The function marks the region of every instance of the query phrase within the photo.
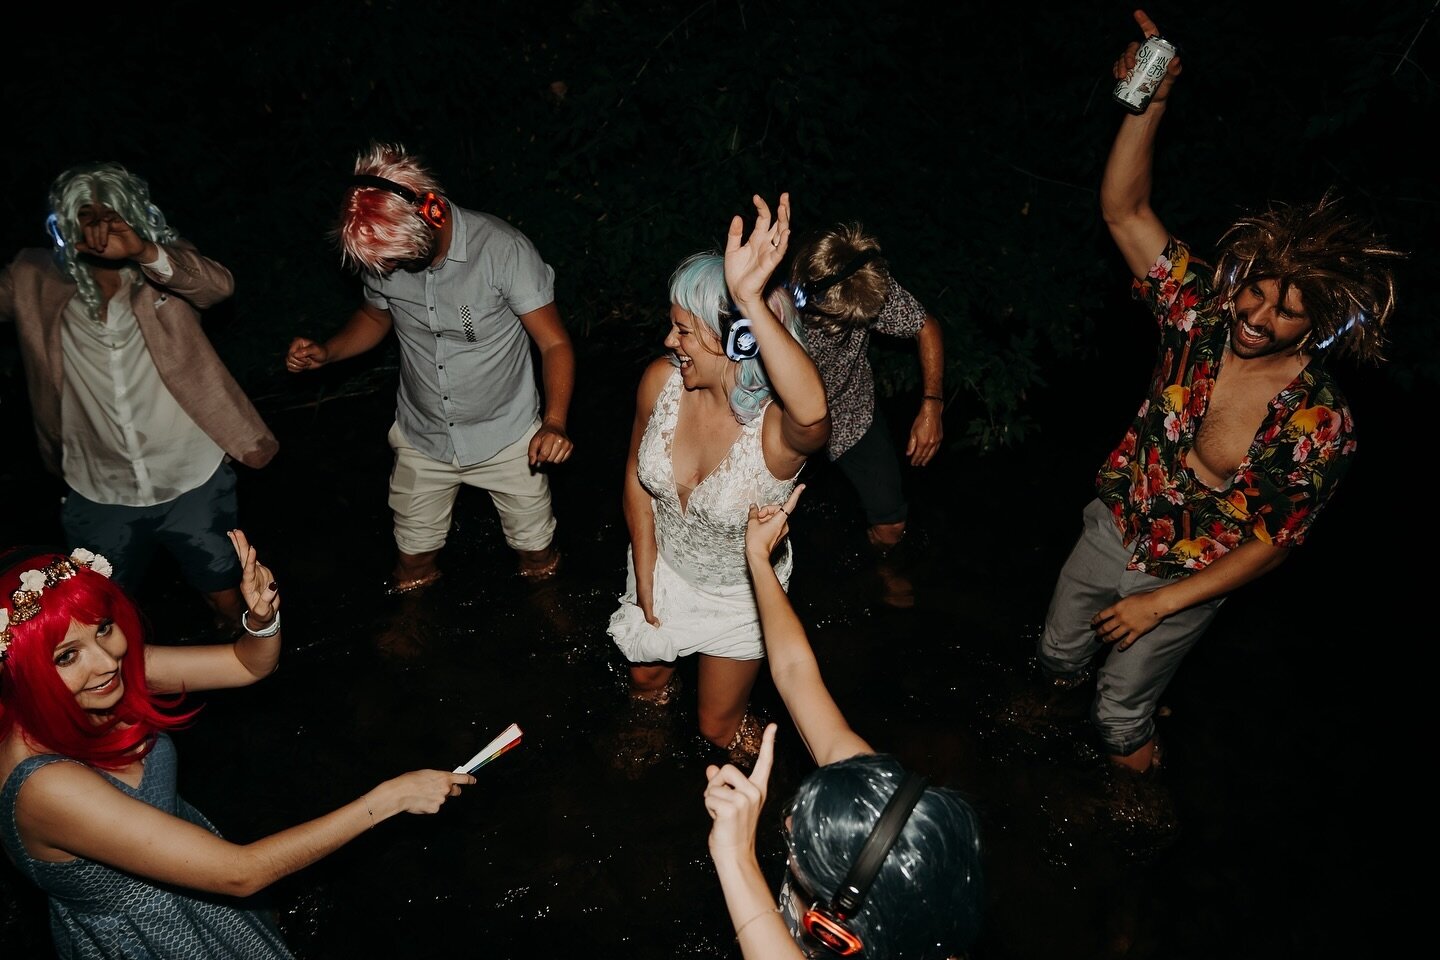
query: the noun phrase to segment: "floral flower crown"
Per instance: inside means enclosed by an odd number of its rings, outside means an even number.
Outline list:
[[[6,659],[13,637],[10,630],[11,625],[24,623],[40,612],[40,598],[45,589],[52,588],[62,581],[71,578],[84,567],[109,579],[114,570],[107,558],[82,548],[75,548],[69,558],[60,558],[41,568],[25,571],[20,576],[20,587],[11,594],[11,609],[0,608],[0,664]]]

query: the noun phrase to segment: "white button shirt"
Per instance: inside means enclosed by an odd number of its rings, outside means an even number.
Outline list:
[[[224,451],[195,424],[163,383],[146,346],[131,305],[132,287],[125,283],[106,306],[104,323],[94,321],[76,296],[65,307],[61,332],[64,372],[61,402],[63,478],[72,491],[101,504],[145,507],[165,503],[206,483],[224,458]],[[162,249],[159,260],[147,268],[158,277],[168,277],[172,268]],[[164,299],[165,292],[146,286],[143,294]]]

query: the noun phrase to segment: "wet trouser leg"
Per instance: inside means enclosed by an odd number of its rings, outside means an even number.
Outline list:
[[[1108,508],[1098,498],[1084,509],[1084,529],[1060,572],[1037,650],[1041,667],[1054,678],[1081,678],[1105,645],[1098,640],[1090,623],[1095,613],[1124,597],[1157,589],[1167,581],[1125,568],[1130,557]],[[1153,738],[1155,706],[1186,654],[1210,625],[1224,598],[1218,598],[1171,615],[1124,651],[1109,649],[1098,669],[1096,694],[1091,713],[1100,737],[1111,755],[1130,755]]]

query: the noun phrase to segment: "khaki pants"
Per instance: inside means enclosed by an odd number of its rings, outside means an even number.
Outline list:
[[[485,462],[466,467],[434,460],[413,449],[396,424],[390,428],[388,440],[396,456],[390,480],[388,502],[394,514],[394,536],[398,550],[413,555],[438,550],[444,546],[450,529],[455,499],[462,484],[486,490],[498,513],[507,543],[515,550],[533,551],[547,548],[553,538],[555,527],[547,474],[531,469],[528,463],[528,443],[540,426],[538,420],[522,437]]]

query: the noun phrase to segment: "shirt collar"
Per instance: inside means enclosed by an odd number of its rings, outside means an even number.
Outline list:
[[[450,243],[446,253],[445,260],[463,263],[468,261],[469,257],[468,246],[468,227],[466,219],[452,203],[450,207],[451,213],[451,232]]]

